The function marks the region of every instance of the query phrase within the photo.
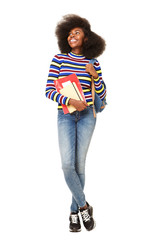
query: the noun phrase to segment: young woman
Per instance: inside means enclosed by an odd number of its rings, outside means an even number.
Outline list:
[[[46,88],[46,97],[58,103],[58,130],[59,144],[62,164],[65,180],[72,194],[71,212],[69,217],[70,223],[70,231],[77,232],[81,230],[81,226],[79,216],[79,212],[80,212],[84,225],[87,230],[92,230],[95,226],[95,222],[93,218],[93,209],[86,200],[84,192],[85,178],[85,162],[88,149],[96,123],[96,119],[93,115],[93,104],[91,90],[91,77],[94,77],[95,90],[103,101],[106,96],[106,92],[105,85],[102,79],[102,73],[98,60],[93,64],[95,65],[89,64],[90,59],[97,57],[105,50],[105,41],[98,35],[92,31],[89,23],[87,20],[76,15],[67,15],[63,17],[62,21],[57,24],[56,33],[61,54],[55,55],[51,63]],[[56,91],[55,82],[60,78],[68,76],[73,73],[76,74],[82,87],[86,101],[82,101],[69,98]],[[62,108],[62,104],[69,105],[73,105],[77,110],[71,114],[64,114]]]

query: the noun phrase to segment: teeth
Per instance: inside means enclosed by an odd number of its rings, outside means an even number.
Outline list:
[[[77,40],[74,39],[70,40],[70,42],[77,42],[75,41]]]

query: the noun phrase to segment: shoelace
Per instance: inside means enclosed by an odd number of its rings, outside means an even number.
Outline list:
[[[82,210],[81,214],[84,222],[86,222],[90,220],[90,216],[88,212],[88,209],[87,209],[83,211]]]
[[[78,222],[78,215],[74,215],[76,214],[72,215],[71,216],[71,222],[75,224],[79,223]]]

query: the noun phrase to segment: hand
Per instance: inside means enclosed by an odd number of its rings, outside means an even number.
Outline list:
[[[98,78],[98,74],[95,69],[93,65],[91,64],[87,64],[86,67],[86,72],[87,72],[92,76],[93,76],[94,79],[97,79]]]
[[[72,99],[69,100],[69,105],[73,105],[76,109],[78,111],[82,111],[87,108],[88,104],[86,102],[78,100]]]

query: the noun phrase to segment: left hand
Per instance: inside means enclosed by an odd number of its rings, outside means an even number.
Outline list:
[[[86,67],[86,72],[87,72],[92,76],[93,76],[94,79],[97,79],[98,78],[98,74],[95,69],[93,65],[91,64],[87,64]]]

